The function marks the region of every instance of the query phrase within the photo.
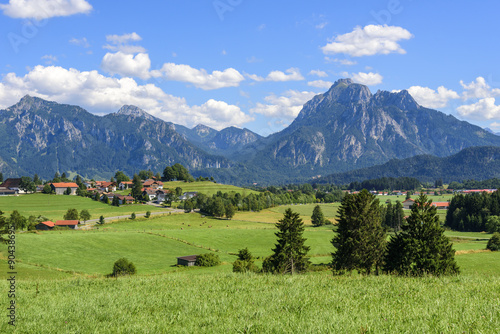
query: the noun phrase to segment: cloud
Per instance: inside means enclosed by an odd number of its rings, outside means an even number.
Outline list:
[[[254,118],[241,111],[239,107],[220,101],[210,100],[199,106],[189,106],[184,98],[172,96],[153,84],[139,85],[133,78],[113,78],[102,75],[95,71],[80,71],[71,68],[67,69],[57,66],[46,66],[39,65],[23,76],[18,76],[14,73],[8,73],[0,83],[0,108],[5,108],[16,103],[23,95],[28,94],[61,103],[77,104],[95,113],[107,113],[116,111],[122,106],[127,104],[138,106],[151,114],[164,120],[187,126],[194,126],[201,122],[211,127],[219,129],[233,125],[240,126]]]
[[[325,58],[324,58],[327,63],[338,63],[342,65],[349,66],[351,66],[357,64],[357,63],[358,62],[347,59],[344,59],[332,58],[325,56]]]
[[[110,44],[103,45],[103,48],[112,51],[120,51],[124,53],[130,53],[128,54],[139,53],[143,53],[147,50],[141,46],[135,45],[130,45],[131,42],[137,42],[142,40],[142,37],[137,34],[138,33],[133,32],[128,34],[118,35],[107,35],[106,39]]]
[[[316,29],[320,29],[320,30],[324,28],[328,25],[328,22],[323,22],[321,23],[316,25],[315,27]]]
[[[309,75],[315,75],[319,77],[328,77],[328,74],[326,72],[319,70],[311,70],[309,73]]]
[[[38,20],[46,19],[54,17],[69,16],[76,14],[88,14],[93,8],[87,1],[83,0],[10,0],[8,4],[0,4],[0,8],[6,16],[13,18],[35,19]]]
[[[41,57],[41,59],[45,59],[46,60],[46,64],[52,64],[58,61],[58,58],[56,56],[52,55],[45,55]]]
[[[86,37],[84,37],[80,39],[73,38],[69,40],[69,43],[77,46],[81,46],[85,48],[89,48],[90,47],[90,43],[88,41]]]
[[[321,80],[317,80],[313,81],[307,82],[308,86],[319,88],[326,88],[326,89],[330,88],[333,84],[333,82]]]
[[[250,112],[260,114],[269,117],[281,118],[282,117],[291,120],[295,119],[305,103],[314,97],[317,93],[305,91],[288,90],[281,96],[277,96],[274,94],[265,97],[266,104],[262,103],[257,103],[255,108],[251,108]]]
[[[140,53],[136,55],[128,54],[118,51],[120,52],[114,53],[108,53],[104,56],[102,61],[101,66],[106,72],[113,74],[118,74],[124,77],[130,76],[131,77],[138,77],[142,79],[147,79],[151,77],[149,70],[151,66],[151,62],[148,54],[144,53]]]
[[[254,63],[261,62],[264,60],[260,59],[259,59],[254,56],[251,57],[246,59],[247,62],[250,63]]]
[[[385,54],[396,53],[403,54],[407,52],[398,44],[398,41],[412,38],[413,36],[409,31],[403,28],[395,26],[379,25],[368,25],[363,28],[356,26],[352,32],[336,36],[333,41],[322,47],[323,54],[334,54],[343,53],[354,57],[369,56],[379,54]]]
[[[438,87],[437,91],[427,87],[413,86],[408,89],[408,91],[417,102],[421,105],[425,107],[434,109],[446,107],[449,100],[454,99],[458,99],[460,98],[457,92],[446,88],[443,86]]]
[[[344,77],[351,77],[353,81],[354,81],[361,84],[369,86],[373,86],[382,83],[383,77],[383,76],[377,73],[370,72],[368,73],[361,72],[355,73],[342,72],[341,75]]]
[[[299,69],[297,68],[292,68],[294,67],[288,69],[284,72],[280,71],[271,71],[266,78],[261,77],[257,75],[246,75],[252,80],[260,82],[265,81],[283,82],[290,81],[300,81],[305,79],[301,74]]]
[[[185,82],[193,84],[196,87],[206,90],[210,90],[228,87],[236,87],[246,78],[236,70],[232,68],[225,69],[224,71],[213,71],[210,75],[205,69],[196,69],[188,65],[177,64],[173,63],[165,63],[160,70],[155,71],[151,74],[155,76],[162,75],[165,79],[175,81]]]
[[[459,115],[465,118],[473,119],[478,120],[483,120],[500,119],[500,106],[495,105],[495,97],[489,97],[487,98],[481,99],[476,103],[468,105],[463,105],[457,108],[457,111]]]
[[[497,88],[493,89],[488,85],[483,77],[477,77],[476,80],[466,85],[461,79],[460,83],[462,87],[466,90],[463,92],[462,97],[464,100],[473,99],[477,99],[490,97],[499,96],[500,94],[500,89]]]

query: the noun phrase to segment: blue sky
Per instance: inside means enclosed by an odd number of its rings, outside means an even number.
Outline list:
[[[439,110],[478,125],[500,131],[500,81],[498,27],[499,6],[496,2],[387,0],[381,1],[268,1],[252,0],[147,1],[39,0],[0,0],[0,108],[8,107],[27,94],[63,103],[79,105],[96,114],[115,112],[124,104],[133,104],[162,119],[191,127],[201,123],[219,129],[233,125],[265,135],[281,130],[297,116],[303,104],[316,94],[325,92],[332,83],[340,78],[351,77],[357,82],[368,85],[372,91],[407,89],[421,105]]]

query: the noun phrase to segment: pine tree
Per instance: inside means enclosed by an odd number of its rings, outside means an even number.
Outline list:
[[[290,208],[285,211],[284,216],[276,225],[279,231],[275,233],[278,238],[274,249],[271,250],[275,253],[271,257],[267,258],[263,266],[264,271],[284,274],[288,273],[292,274],[306,271],[309,265],[309,261],[306,257],[310,247],[305,245],[306,240],[303,236],[304,228],[304,224],[298,213],[293,212]]]
[[[444,234],[444,229],[440,226],[436,208],[432,204],[432,200],[428,200],[426,195],[421,194],[416,200],[411,210],[411,213],[406,222],[402,226],[402,231],[391,238],[389,242],[385,260],[384,271],[401,275],[420,276],[426,274],[440,275],[447,274],[455,274],[459,273],[459,268],[455,261],[454,256],[455,252],[450,241]]]
[[[314,209],[311,217],[311,221],[314,226],[320,226],[325,224],[325,219],[322,211],[320,206],[318,205],[316,205]]]
[[[139,200],[142,195],[142,190],[141,192],[142,186],[141,178],[136,174],[134,174],[133,179],[133,184],[131,194],[136,200]]]
[[[332,243],[337,249],[333,255],[333,265],[334,273],[341,274],[355,270],[365,274],[371,274],[374,268],[377,274],[380,267],[381,267],[385,249],[385,243],[386,235],[382,227],[379,201],[364,188],[359,194],[349,194],[345,196],[339,209],[337,235],[333,238]]]

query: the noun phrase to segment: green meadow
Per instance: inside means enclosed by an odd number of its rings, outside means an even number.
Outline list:
[[[166,211],[166,209],[147,205],[139,204],[123,205],[119,207],[112,206],[101,202],[94,201],[89,198],[85,198],[77,196],[51,195],[38,193],[16,196],[0,196],[0,210],[8,215],[14,210],[18,210],[20,214],[27,217],[31,215],[36,216],[42,215],[51,220],[61,220],[69,208],[76,208],[79,212],[84,209],[87,209],[91,215],[91,219],[98,219],[100,216],[109,217],[124,215],[129,215],[133,212],[138,213],[161,211]]]
[[[495,333],[500,326],[500,252],[484,251],[490,234],[446,231],[453,242],[461,274],[457,276],[412,278],[383,275],[366,277],[355,274],[339,277],[333,276],[326,266],[316,267],[317,271],[291,276],[232,273],[232,264],[239,249],[246,247],[257,257],[256,263],[260,268],[264,257],[270,255],[276,239],[274,226],[288,206],[282,206],[256,212],[240,212],[231,220],[211,218],[197,213],[182,213],[116,221],[88,230],[40,231],[16,234],[17,326],[13,330],[4,319],[0,324],[0,333],[217,333],[221,332],[266,333],[314,332],[319,333],[405,333],[423,332],[440,333]],[[314,204],[289,206],[306,221],[305,233],[312,265],[329,264],[334,249],[330,242],[334,235],[333,225],[316,228],[309,224]],[[219,267],[176,267],[176,257],[208,252],[217,253],[223,262]],[[137,266],[137,275],[131,277],[107,278],[115,261],[124,256]],[[17,209],[24,214],[43,208],[49,218],[57,215],[40,202],[34,202],[32,209],[26,202],[13,202],[33,196],[21,196],[9,199],[10,210]],[[72,204],[79,210],[120,209],[83,199],[70,196],[57,196],[64,201],[76,200]],[[4,292],[7,287],[6,246],[0,246],[0,287]],[[334,221],[339,204],[321,204],[325,216]],[[54,205],[55,212],[66,210],[67,203]],[[1,300],[4,306],[8,301],[5,293]],[[84,204],[98,205],[92,209]]]

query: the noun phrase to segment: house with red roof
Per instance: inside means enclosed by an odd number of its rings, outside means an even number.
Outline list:
[[[51,187],[53,192],[57,195],[63,195],[65,191],[66,191],[68,187],[72,190],[71,191],[70,195],[76,195],[76,190],[78,189],[78,185],[76,183],[68,182],[61,182],[59,183],[51,183],[50,185]]]
[[[404,209],[411,209],[411,208],[415,202],[413,199],[410,198],[408,199],[403,202],[402,203]]]
[[[122,181],[121,183],[120,181],[119,187],[121,190],[128,189],[133,187],[133,182],[131,181]]]
[[[55,224],[51,221],[46,221],[39,223],[34,227],[38,230],[52,230],[54,228]]]
[[[149,179],[145,181],[144,180],[143,186],[144,188],[159,189],[163,189],[163,182],[154,180],[153,179]]]
[[[446,211],[449,207],[449,202],[433,202],[432,205],[436,207],[438,209],[446,209]]]
[[[55,222],[55,226],[62,227],[66,227],[74,229],[78,228],[78,224],[81,223],[77,220],[59,220]]]

